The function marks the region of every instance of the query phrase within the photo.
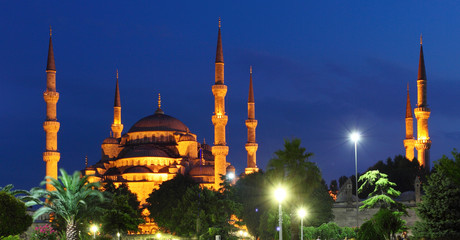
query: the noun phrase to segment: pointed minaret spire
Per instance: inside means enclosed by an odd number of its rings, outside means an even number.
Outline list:
[[[224,62],[223,53],[222,45],[221,32],[221,19],[219,16],[219,21],[218,36],[217,45],[216,54],[216,58],[215,62],[218,63],[222,63]]]
[[[245,122],[247,129],[247,143],[245,144],[245,148],[247,152],[247,166],[245,169],[245,174],[249,174],[260,171],[259,170],[256,164],[256,154],[258,147],[256,140],[256,129],[258,122],[255,118],[255,107],[253,87],[252,74],[252,66],[250,66],[250,81],[249,85],[248,104],[248,118]]]
[[[49,45],[48,58],[47,62],[47,66],[46,70],[52,70],[56,71],[54,55],[52,40],[52,29],[50,25],[50,32]]]
[[[116,138],[121,138],[123,127],[123,125],[121,121],[121,101],[119,87],[119,77],[118,68],[116,71],[116,85],[114,103],[114,112],[113,123],[111,127],[113,133],[113,137]]]
[[[120,93],[119,90],[119,77],[118,68],[116,71],[116,87],[115,92],[114,107],[121,107]]]
[[[249,90],[248,99],[248,103],[254,103],[254,95],[253,88],[252,73],[252,66],[250,66],[250,77]]]
[[[418,80],[427,80],[426,75],[425,64],[424,62],[423,47],[422,34],[420,37],[420,56],[419,63],[418,76]]]
[[[413,118],[411,106],[410,100],[409,87],[409,83],[407,83],[407,93],[406,110],[406,118]]]

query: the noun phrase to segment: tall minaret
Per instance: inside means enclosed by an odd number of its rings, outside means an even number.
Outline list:
[[[413,118],[409,92],[409,83],[407,86],[407,92],[406,113],[405,121],[406,125],[406,136],[404,140],[404,146],[406,150],[406,158],[410,160],[414,160],[414,156],[415,140],[413,134]]]
[[[249,174],[260,171],[259,170],[256,164],[256,154],[258,147],[256,140],[256,129],[258,122],[255,118],[255,105],[253,88],[252,73],[252,66],[250,66],[250,80],[249,84],[248,105],[248,118],[245,122],[247,129],[247,142],[245,146],[247,153],[247,166],[245,170],[245,174]]]
[[[60,154],[57,147],[57,134],[60,128],[60,124],[57,120],[57,115],[56,106],[59,99],[59,94],[56,90],[56,71],[53,48],[51,35],[52,37],[51,27],[50,30],[49,48],[46,72],[47,76],[47,84],[46,89],[43,95],[46,103],[46,119],[43,125],[46,135],[46,150],[43,154],[43,159],[46,163],[46,176],[48,176],[57,179],[58,175],[58,163],[60,159]],[[51,184],[46,184],[46,189],[51,191],[55,189]]]
[[[113,133],[113,137],[116,138],[121,138],[121,134],[123,129],[123,125],[121,122],[121,104],[119,88],[118,75],[118,69],[116,72],[116,87],[115,91],[114,108],[114,117],[113,122],[111,128]]]
[[[431,141],[429,136],[428,125],[428,119],[430,116],[430,110],[427,103],[427,80],[423,52],[422,39],[422,35],[420,38],[420,54],[418,74],[417,83],[417,90],[418,94],[417,101],[417,108],[414,109],[415,116],[417,120],[417,139],[415,145],[418,152],[418,159],[419,163],[429,169],[430,167],[430,153]]]
[[[212,117],[212,122],[214,126],[214,145],[212,148],[212,154],[214,155],[215,179],[214,189],[219,189],[221,181],[221,175],[226,175],[226,157],[228,154],[229,149],[226,145],[226,137],[225,128],[228,121],[228,117],[225,111],[225,98],[227,91],[227,87],[224,83],[224,64],[221,35],[221,21],[219,17],[219,24],[217,45],[215,65],[215,83],[212,87],[212,91],[215,99],[215,107],[214,114]]]

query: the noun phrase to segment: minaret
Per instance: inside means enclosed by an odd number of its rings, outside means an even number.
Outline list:
[[[60,154],[57,147],[57,134],[60,128],[60,124],[57,120],[57,115],[56,106],[59,99],[59,94],[56,90],[56,71],[53,48],[51,35],[52,37],[51,27],[50,29],[49,49],[46,72],[47,76],[47,84],[46,89],[43,95],[46,103],[46,119],[43,125],[45,131],[46,137],[46,150],[43,154],[43,159],[46,163],[46,176],[51,178],[57,179],[58,175],[58,163],[60,159]],[[46,184],[46,189],[50,191],[54,190],[51,184]]]
[[[431,141],[429,136],[428,125],[428,119],[430,116],[431,111],[428,107],[427,100],[427,80],[423,53],[422,36],[420,38],[420,54],[418,74],[417,83],[417,90],[418,94],[417,101],[417,108],[414,109],[415,116],[417,120],[417,139],[415,145],[418,152],[418,160],[420,164],[424,166],[428,169],[430,168],[430,153]]]
[[[119,139],[117,138],[121,138],[121,134],[123,129],[123,125],[121,122],[121,104],[119,88],[118,75],[118,70],[117,68],[116,75],[116,87],[115,91],[114,108],[114,117],[113,122],[111,128],[113,133],[113,137]]]
[[[229,149],[226,145],[226,137],[225,128],[228,121],[228,117],[225,111],[225,98],[227,91],[227,87],[224,83],[224,64],[221,35],[221,21],[219,17],[219,24],[217,45],[215,65],[215,83],[212,87],[212,91],[215,99],[215,107],[214,114],[212,117],[212,122],[214,126],[214,145],[212,148],[212,154],[214,155],[215,181],[214,188],[219,189],[221,181],[221,175],[226,175],[226,157],[228,154]]]
[[[413,118],[409,92],[409,83],[407,86],[407,91],[406,112],[405,120],[406,126],[406,136],[404,140],[404,146],[406,150],[406,158],[410,160],[414,160],[414,156],[415,140],[413,134]]]
[[[256,164],[256,154],[258,147],[256,140],[256,132],[255,130],[257,126],[258,122],[255,118],[255,107],[253,87],[252,74],[252,66],[250,66],[250,80],[249,84],[248,105],[248,118],[245,122],[247,129],[247,142],[245,146],[247,153],[247,166],[245,170],[245,174],[249,174],[260,171],[259,170]]]

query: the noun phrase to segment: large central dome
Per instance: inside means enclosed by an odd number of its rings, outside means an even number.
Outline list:
[[[164,114],[161,112],[157,111],[155,114],[145,117],[140,120],[133,125],[128,132],[132,132],[153,131],[173,131],[188,132],[188,127],[184,123],[177,119],[168,115]]]

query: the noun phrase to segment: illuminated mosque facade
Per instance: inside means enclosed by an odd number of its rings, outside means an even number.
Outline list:
[[[211,118],[214,128],[214,141],[213,146],[197,141],[197,136],[181,121],[165,113],[161,106],[161,96],[158,100],[158,107],[154,113],[143,118],[136,122],[127,132],[123,133],[121,96],[118,81],[118,73],[117,71],[114,105],[113,122],[111,126],[112,135],[103,140],[101,147],[102,151],[102,157],[95,165],[86,166],[82,173],[91,176],[89,181],[112,182],[116,185],[126,184],[132,192],[136,193],[142,204],[154,189],[158,189],[160,184],[173,178],[178,174],[189,175],[202,186],[212,189],[218,189],[222,181],[221,177],[230,173],[235,175],[235,167],[226,159],[229,149],[226,143],[226,127],[228,120],[228,116],[225,111],[225,99],[227,92],[227,87],[224,82],[224,59],[223,55],[220,20],[219,23],[215,68],[215,81],[212,87],[215,103],[214,114]],[[51,35],[50,33],[47,69],[47,84],[44,99],[46,103],[46,120],[43,125],[46,135],[46,150],[43,154],[43,159],[46,163],[46,176],[57,178],[58,163],[60,159],[60,154],[57,147],[57,135],[60,125],[57,119],[56,105],[59,98],[59,94],[56,89],[56,69]],[[248,135],[245,147],[247,151],[247,167],[244,174],[250,174],[259,170],[256,164],[256,154],[258,146],[255,135],[257,124],[255,117],[255,108],[251,67],[249,82],[248,111],[248,118],[245,123]],[[52,186],[47,184],[47,189],[53,190]]]
[[[414,110],[415,117],[417,121],[416,125],[417,127],[417,138],[414,138],[413,118],[409,92],[409,84],[407,90],[406,114],[405,118],[406,130],[406,136],[403,142],[406,150],[406,158],[410,160],[414,160],[414,149],[417,149],[417,159],[420,165],[430,170],[430,154],[431,140],[429,136],[428,125],[428,121],[431,111],[427,103],[427,80],[423,53],[422,36],[420,39],[420,53],[417,83],[417,104]]]

